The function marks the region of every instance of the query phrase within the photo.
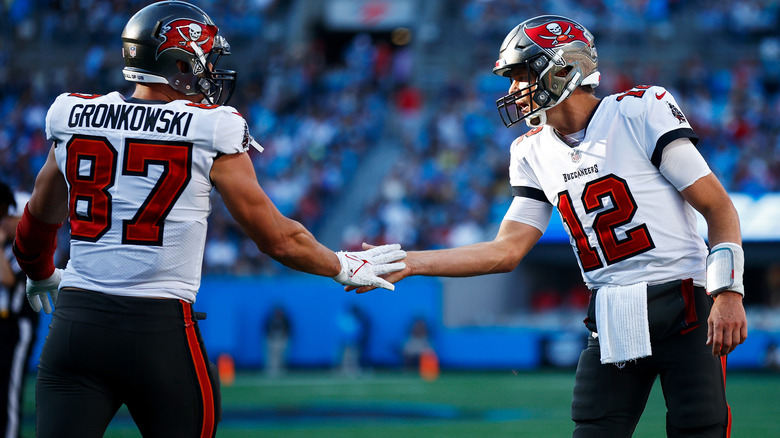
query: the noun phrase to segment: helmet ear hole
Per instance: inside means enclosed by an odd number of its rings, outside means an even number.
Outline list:
[[[176,59],[176,66],[179,67],[179,71],[185,74],[190,72],[190,65],[180,59]]]
[[[185,62],[181,60],[176,60],[177,67],[179,68],[180,72],[185,74],[190,72],[190,65]]]
[[[572,66],[568,66],[558,71],[555,75],[556,77],[560,77],[562,78],[568,76],[568,75],[573,69],[573,67]]]

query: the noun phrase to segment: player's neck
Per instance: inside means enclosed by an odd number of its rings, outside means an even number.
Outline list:
[[[554,128],[562,135],[569,135],[586,129],[588,124],[601,100],[589,93],[579,91],[575,93],[565,101],[550,110],[547,111],[547,124]]]
[[[175,90],[166,84],[149,84],[137,83],[132,98],[154,101],[164,101],[168,102],[176,100],[188,100],[193,101],[194,96],[188,96]]]

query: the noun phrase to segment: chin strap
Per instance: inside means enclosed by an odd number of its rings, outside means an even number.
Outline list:
[[[537,128],[545,125],[547,120],[546,115],[546,110],[540,110],[536,116],[532,117],[527,117],[524,119],[527,125],[531,128]]]
[[[44,280],[50,278],[55,270],[53,259],[56,248],[56,242],[57,232],[62,224],[51,224],[41,221],[30,213],[26,204],[22,217],[17,226],[15,238],[13,245],[13,252],[21,268],[30,280]]]

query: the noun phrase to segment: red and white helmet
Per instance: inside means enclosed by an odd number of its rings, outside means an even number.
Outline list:
[[[122,52],[125,63],[124,76],[126,80],[135,82],[168,84],[176,90],[190,96],[201,94],[205,96],[204,103],[215,104],[225,104],[231,96],[235,84],[236,72],[231,70],[216,70],[216,64],[221,56],[230,54],[230,46],[224,38],[218,34],[218,28],[207,14],[194,5],[181,1],[162,1],[146,6],[138,12],[128,21],[122,34]],[[182,61],[190,68],[185,73],[180,70],[177,61]]]
[[[510,77],[513,70],[519,68],[527,69],[529,85],[497,100],[496,104],[503,122],[508,127],[524,119],[530,127],[538,127],[546,122],[545,111],[565,100],[577,86],[589,86],[596,87],[599,83],[598,59],[593,36],[587,29],[578,23],[565,17],[552,15],[544,15],[527,20],[512,29],[503,41],[493,72],[501,76]],[[536,106],[524,115],[515,102],[528,95]]]

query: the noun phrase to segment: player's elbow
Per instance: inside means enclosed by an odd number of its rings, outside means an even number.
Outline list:
[[[520,261],[510,257],[505,257],[498,261],[493,270],[494,273],[507,273],[512,271],[516,268]]]
[[[282,262],[291,258],[295,258],[301,251],[303,239],[307,232],[305,228],[299,223],[279,215],[279,218],[273,222],[273,226],[261,227],[252,227],[252,232],[249,233],[259,250],[265,254],[277,260]]]
[[[288,233],[280,232],[270,236],[257,243],[260,250],[274,259],[283,263],[288,260],[293,260],[300,256],[301,252],[300,247],[301,247],[299,239],[296,233]]]
[[[496,257],[493,263],[492,273],[507,273],[513,271],[519,264],[527,252],[522,245],[508,244],[510,242],[498,240],[499,241],[494,241],[494,247],[492,252]]]
[[[266,241],[257,245],[259,250],[276,260],[281,261],[291,257],[292,251],[292,244],[289,240],[281,238],[283,239],[275,239],[272,241]]]
[[[481,257],[482,262],[479,269],[481,274],[494,274],[507,273],[512,271],[516,268],[520,261],[519,259],[509,252],[494,252],[488,257]]]

